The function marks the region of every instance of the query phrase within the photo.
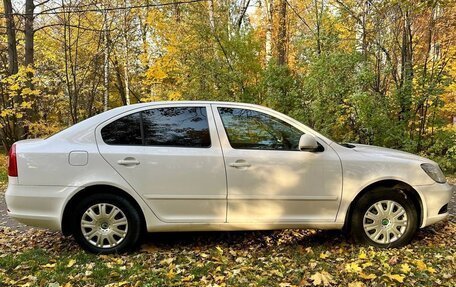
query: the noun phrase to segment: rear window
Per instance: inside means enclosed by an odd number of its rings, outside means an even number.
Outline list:
[[[160,108],[147,110],[142,112],[142,118],[144,130],[144,137],[145,145],[154,146],[196,147],[208,147],[211,145],[206,108],[202,107],[176,107],[172,108]]]
[[[172,107],[168,108],[156,108],[135,113],[121,118],[113,122],[102,128],[101,133],[104,143],[111,145],[136,145],[159,146],[186,147],[210,147],[211,143],[207,115],[205,107]]]
[[[103,140],[106,144],[113,145],[142,145],[143,143],[141,132],[141,117],[140,112],[131,114],[121,118],[109,124],[102,128],[101,133]]]

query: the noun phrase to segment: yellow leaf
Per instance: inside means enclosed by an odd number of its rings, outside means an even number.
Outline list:
[[[436,270],[432,267],[428,267],[427,270],[428,272],[432,273],[436,273]]]
[[[164,259],[160,261],[160,264],[163,265],[170,265],[174,260],[175,259],[171,257],[171,258]]]
[[[119,264],[123,264],[123,260],[119,258],[115,260],[115,263],[121,265]]]
[[[345,270],[350,273],[360,273],[362,270],[362,268],[355,262],[351,263],[345,265]]]
[[[359,275],[362,279],[371,280],[375,279],[376,278],[378,277],[376,275],[371,273],[372,274],[366,274],[362,272]]]
[[[331,254],[327,251],[325,252],[320,254],[319,256],[321,259],[325,259],[329,257],[330,255]]]
[[[193,280],[194,279],[194,275],[191,275],[184,277],[180,280],[183,282],[189,282]]]
[[[406,274],[408,274],[411,270],[410,266],[406,263],[405,264],[401,264],[401,271]]]
[[[367,259],[367,254],[363,251],[361,251],[358,257],[360,259]]]
[[[47,268],[53,268],[57,265],[54,263],[52,264],[48,264],[42,265],[42,267]]]
[[[173,269],[170,269],[166,276],[167,276],[168,279],[173,279],[175,277],[175,273]]]
[[[324,271],[320,272],[317,272],[310,277],[310,278],[313,282],[313,284],[317,286],[319,285],[328,286],[332,283],[334,283],[332,276],[328,272]]]
[[[417,267],[420,271],[423,271],[427,269],[427,267],[425,263],[421,260],[416,260],[415,263]]]
[[[403,283],[403,281],[405,277],[405,275],[393,274],[387,274],[386,276],[391,279],[396,281],[400,283]]]
[[[71,259],[68,263],[66,267],[70,268],[71,267],[76,263],[76,260],[75,259]]]
[[[348,287],[364,287],[366,286],[363,282],[357,281],[353,282],[352,282],[348,284]]]

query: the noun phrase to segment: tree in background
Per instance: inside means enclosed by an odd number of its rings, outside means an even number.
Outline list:
[[[110,108],[131,103],[164,100],[218,100],[250,102],[266,105],[292,116],[340,141],[354,141],[391,147],[429,155],[436,159],[448,170],[456,168],[455,41],[456,8],[453,1],[307,0],[151,0],[147,1],[131,0],[100,1],[86,0],[26,0],[15,2],[3,0],[0,17],[0,134],[5,147],[22,138],[43,136]]]

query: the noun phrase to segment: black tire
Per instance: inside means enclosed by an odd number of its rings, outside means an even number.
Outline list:
[[[136,246],[142,232],[143,226],[141,217],[138,210],[128,200],[121,196],[116,194],[101,193],[89,196],[83,199],[76,205],[73,216],[73,219],[71,223],[72,233],[75,239],[83,249],[92,253],[101,254],[120,253],[131,250]],[[126,234],[118,245],[111,247],[99,247],[94,245],[87,239],[85,237],[82,231],[81,222],[83,216],[86,210],[97,204],[103,204],[103,203],[115,206],[122,211],[126,218],[128,224],[126,230]]]
[[[411,200],[402,192],[398,190],[388,189],[383,189],[379,189],[373,190],[367,193],[357,200],[353,207],[353,212],[350,221],[350,231],[351,235],[358,243],[371,245],[382,248],[397,248],[408,244],[412,239],[417,231],[419,222],[417,209]],[[393,201],[402,206],[405,211],[407,218],[407,226],[401,236],[394,241],[389,243],[383,244],[375,241],[369,237],[368,232],[364,230],[363,222],[365,214],[372,205],[378,202],[388,200]]]

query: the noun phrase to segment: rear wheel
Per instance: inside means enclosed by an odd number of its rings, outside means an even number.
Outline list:
[[[417,230],[418,226],[418,214],[416,208],[411,200],[406,197],[402,192],[395,190],[375,190],[364,195],[356,202],[351,220],[351,232],[353,237],[359,242],[383,248],[404,246],[410,242]]]
[[[141,218],[138,212],[130,202],[121,196],[113,194],[96,194],[83,199],[76,207],[75,211],[76,215],[73,220],[73,234],[76,240],[84,249],[93,253],[104,254],[122,252],[133,248],[139,239],[141,231]]]

